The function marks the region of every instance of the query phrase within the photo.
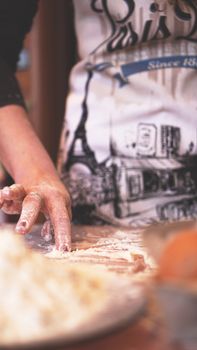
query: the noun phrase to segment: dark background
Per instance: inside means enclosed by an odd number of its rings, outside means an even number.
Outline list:
[[[21,85],[29,110],[29,114],[32,122],[38,134],[51,156],[54,162],[56,163],[60,132],[63,120],[65,105],[65,99],[68,92],[68,78],[70,70],[75,61],[76,45],[73,24],[74,20],[72,4],[72,0],[40,0],[39,6],[39,10],[34,20],[33,27],[30,34],[26,39],[24,45],[27,49],[30,56],[30,63],[29,68],[19,71],[17,75]]]

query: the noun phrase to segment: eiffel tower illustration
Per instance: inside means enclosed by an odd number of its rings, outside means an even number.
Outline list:
[[[86,71],[88,72],[88,76],[85,87],[85,94],[84,99],[82,103],[82,115],[79,123],[74,135],[73,141],[71,145],[70,149],[68,153],[68,158],[67,162],[65,166],[65,170],[68,171],[71,167],[72,166],[77,163],[81,163],[85,165],[90,169],[93,174],[96,173],[96,169],[98,168],[98,163],[96,159],[95,155],[93,151],[88,144],[86,133],[86,128],[85,128],[88,117],[88,110],[87,101],[89,88],[91,80],[93,76],[93,72],[90,68]]]

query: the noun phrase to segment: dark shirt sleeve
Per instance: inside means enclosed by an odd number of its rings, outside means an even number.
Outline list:
[[[1,0],[0,3],[0,107],[12,104],[19,105],[25,107],[24,100],[17,81],[15,75],[18,60],[25,36],[30,31],[32,24],[32,22],[37,10],[39,0]]]

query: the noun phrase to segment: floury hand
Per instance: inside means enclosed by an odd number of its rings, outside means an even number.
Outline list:
[[[31,229],[37,218],[40,211],[43,212],[48,219],[44,224],[42,230],[42,235],[47,241],[51,234],[51,225],[53,228],[57,250],[68,251],[71,249],[71,224],[70,222],[71,218],[70,199],[68,193],[62,184],[61,190],[55,183],[49,185],[48,183],[42,182],[41,184],[33,187],[26,191],[23,186],[19,184],[15,184],[9,187],[4,187],[0,192],[0,205],[3,211],[8,214],[20,214],[19,220],[16,226],[16,232],[22,234],[28,233]]]

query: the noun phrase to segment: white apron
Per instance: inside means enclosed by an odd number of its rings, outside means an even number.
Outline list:
[[[74,220],[85,223],[106,222],[125,225],[145,225],[156,221],[185,219],[197,217],[197,0],[191,0],[157,0],[74,0],[75,23],[78,46],[79,61],[73,69],[70,78],[70,92],[66,102],[66,110],[64,128],[62,133],[59,162],[61,177],[71,194],[73,206]]]

